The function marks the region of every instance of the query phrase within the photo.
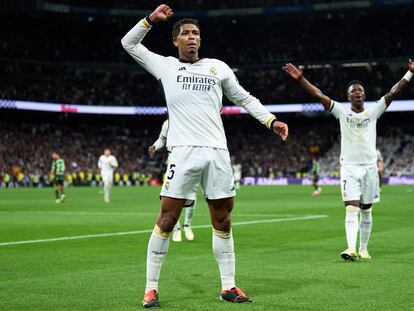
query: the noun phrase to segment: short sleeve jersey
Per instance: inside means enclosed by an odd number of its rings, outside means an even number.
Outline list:
[[[341,144],[340,165],[369,165],[376,164],[377,159],[376,144],[376,128],[377,120],[386,109],[386,104],[385,99],[383,96],[381,99],[368,107],[364,111],[357,113],[351,110],[351,108],[343,105],[336,101],[332,101],[330,111],[340,122],[341,140]]]

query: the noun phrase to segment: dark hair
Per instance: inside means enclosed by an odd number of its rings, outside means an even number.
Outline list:
[[[353,80],[349,82],[346,88],[346,92],[348,93],[349,88],[351,85],[358,84],[362,86],[363,87],[364,87],[363,83],[361,81],[357,80]]]
[[[200,32],[200,27],[197,20],[190,18],[183,18],[175,23],[173,26],[172,33],[172,37],[175,38],[180,34],[180,27],[185,24],[191,24],[195,25],[198,29]]]

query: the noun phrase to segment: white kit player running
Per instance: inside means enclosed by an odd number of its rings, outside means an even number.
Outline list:
[[[98,161],[98,168],[100,169],[101,173],[101,177],[103,182],[104,196],[104,201],[107,203],[111,202],[110,201],[110,193],[113,181],[113,176],[114,170],[118,167],[118,163],[115,157],[116,156],[111,155],[111,151],[108,148],[104,150],[104,154],[100,156],[99,160]]]
[[[168,250],[170,235],[178,219],[185,202],[195,200],[198,187],[201,185],[208,204],[213,228],[213,250],[219,268],[222,285],[220,299],[237,303],[247,303],[252,301],[235,285],[235,262],[234,245],[231,227],[231,213],[234,203],[235,190],[230,158],[221,115],[223,94],[237,105],[241,106],[251,115],[286,140],[288,135],[288,128],[285,123],[277,121],[275,116],[267,111],[261,103],[240,86],[233,72],[227,64],[216,59],[206,58],[199,58],[200,36],[200,28],[196,20],[190,19],[179,20],[173,27],[172,36],[173,45],[178,48],[179,58],[165,57],[149,51],[141,42],[146,34],[160,21],[166,21],[174,14],[168,6],[163,4],[159,6],[147,17],[143,19],[126,34],[122,40],[123,47],[139,64],[159,81],[163,88],[169,115],[169,125],[167,137],[167,148],[171,151],[165,180],[161,192],[161,208],[155,227],[148,243],[147,264],[147,281],[143,303],[144,307],[158,307],[158,283],[161,267]]]
[[[374,104],[366,108],[364,107],[365,91],[361,82],[356,80],[349,82],[347,89],[347,97],[351,104],[349,108],[331,99],[320,90],[309,82],[303,75],[303,67],[297,68],[290,63],[285,66],[286,72],[294,79],[298,81],[305,90],[323,104],[326,110],[330,112],[339,120],[341,133],[341,147],[340,162],[341,188],[342,196],[346,210],[345,227],[348,248],[340,254],[344,260],[355,260],[359,257],[365,259],[371,258],[368,252],[368,243],[372,227],[372,204],[379,202],[380,198],[377,165],[376,138],[376,128],[377,120],[391,103],[394,98],[410,81],[414,72],[414,64],[410,59],[407,72],[401,80],[392,87],[390,91]],[[359,255],[356,251],[358,228],[360,232],[360,238]],[[360,222],[358,227],[358,215],[360,211]]]
[[[194,234],[191,228],[191,222],[196,206],[196,199],[193,201],[189,202],[189,205],[184,205],[185,209],[185,216],[183,228],[184,234],[187,240],[192,241],[194,240]],[[169,123],[167,118],[163,123],[158,139],[154,143],[154,144],[149,147],[148,151],[151,156],[154,156],[157,151],[165,147],[167,141],[168,123]],[[178,220],[174,227],[172,237],[173,242],[181,242],[182,240],[181,233],[180,220]],[[168,166],[168,158],[167,160],[167,168]]]

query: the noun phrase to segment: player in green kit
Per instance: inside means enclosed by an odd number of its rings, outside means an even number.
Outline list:
[[[64,159],[60,157],[60,156],[57,152],[53,152],[52,155],[53,160],[51,168],[51,173],[54,177],[55,191],[56,199],[56,203],[61,203],[63,202],[65,197],[64,192],[64,179],[65,167],[65,163]]]
[[[313,158],[312,161],[312,166],[311,170],[312,176],[312,183],[315,190],[312,192],[312,196],[316,196],[320,194],[322,192],[322,188],[318,185],[320,170],[320,166],[316,158]]]

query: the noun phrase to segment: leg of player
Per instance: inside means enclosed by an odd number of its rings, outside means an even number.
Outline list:
[[[349,260],[353,261],[357,259],[356,248],[357,239],[358,231],[358,218],[360,201],[353,200],[355,201],[346,201],[344,202],[346,210],[345,227],[346,232],[346,236],[348,247],[346,250],[341,253],[341,257],[345,260]]]
[[[55,201],[56,203],[60,203],[60,196],[59,185],[55,185]]]
[[[235,261],[234,244],[231,227],[231,213],[234,203],[234,197],[214,200],[208,200],[208,204],[213,228],[213,237],[212,241],[214,254],[219,267],[222,286],[220,300],[236,303],[250,303],[251,301],[235,284]]]
[[[108,181],[104,181],[103,189],[104,191],[104,199],[105,203],[109,203],[110,201],[110,185]]]
[[[194,240],[194,236],[193,232],[191,228],[191,222],[195,208],[196,208],[196,201],[194,201],[194,202],[192,205],[185,208],[185,215],[184,226],[183,228],[185,236],[188,241],[192,241]]]
[[[360,209],[361,207],[361,211],[360,216],[361,214],[360,223],[360,240],[359,257],[363,259],[371,259],[371,257],[368,252],[368,244],[372,228],[372,204],[361,204]]]
[[[169,237],[180,215],[185,200],[166,197],[163,197],[161,201],[161,209],[156,224],[152,233],[148,244],[147,259],[146,287],[143,302],[145,308],[159,307],[158,296],[158,282],[163,261],[168,251],[169,241]]]
[[[62,203],[64,201],[65,197],[64,190],[64,185],[62,180],[62,185],[60,185],[60,192],[59,190],[60,194],[60,202]]]
[[[181,242],[182,240],[181,234],[180,219],[178,219],[173,229],[172,238],[173,242]]]

